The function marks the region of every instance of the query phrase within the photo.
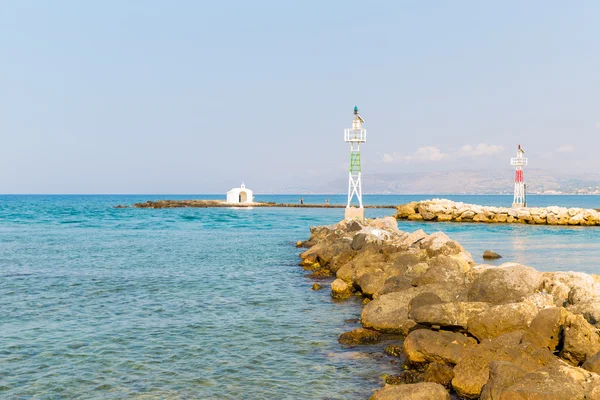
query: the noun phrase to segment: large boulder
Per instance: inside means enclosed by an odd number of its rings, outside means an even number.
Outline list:
[[[410,202],[412,203],[402,205],[397,207],[397,213],[396,218],[400,219],[403,218],[408,218],[409,216],[417,213],[417,203],[415,202]]]
[[[341,266],[336,273],[336,277],[348,282],[352,282],[356,281],[358,276],[375,268],[380,268],[385,261],[385,256],[374,249],[367,250],[364,250],[360,252],[349,262]]]
[[[544,273],[540,284],[540,290],[544,291],[552,295],[555,301],[556,306],[566,306],[572,304],[576,304],[580,302],[584,302],[596,297],[600,297],[600,285],[591,275],[579,272],[567,271],[569,272],[548,272]]]
[[[461,359],[454,369],[454,376],[452,384],[458,395],[467,398],[479,398],[483,386],[487,383],[489,376],[489,364],[493,361],[505,361],[512,362],[528,372],[536,370],[543,366],[556,360],[552,353],[546,349],[542,349],[535,345],[528,342],[521,342],[523,331],[517,331],[502,335],[492,339],[485,339]]]
[[[438,362],[453,365],[458,363],[469,350],[478,345],[474,339],[458,333],[443,331],[438,332],[425,329],[418,329],[409,333],[404,342],[403,346],[405,355],[410,362],[415,363]]]
[[[537,290],[540,284],[542,274],[533,268],[518,264],[510,263],[505,263],[498,267],[491,267],[486,269],[475,278],[468,295],[469,301],[482,301],[497,304],[516,303],[529,296]]]
[[[597,298],[589,298],[588,300],[580,302],[576,304],[567,306],[567,310],[572,313],[582,315],[590,324],[596,326],[594,327],[600,328],[600,298],[596,297]]]
[[[383,388],[377,391],[371,396],[370,400],[441,400],[450,400],[449,394],[443,386],[437,383],[425,382],[423,383],[397,385],[387,385]]]
[[[562,336],[563,326],[569,313],[564,308],[560,307],[553,307],[540,310],[530,324],[529,331],[526,335],[529,339],[543,347],[553,351],[559,346]]]
[[[416,286],[427,284],[442,282],[451,282],[456,284],[463,285],[470,279],[470,274],[471,266],[467,260],[462,257],[455,255],[438,255],[426,261],[427,262],[428,268],[420,275],[413,277],[412,284]]]
[[[351,297],[353,293],[353,289],[351,285],[340,279],[336,279],[332,282],[331,287],[332,291],[331,292],[331,297],[339,299],[343,299]]]
[[[409,316],[412,311],[418,308],[426,305],[437,304],[443,303],[443,300],[439,296],[434,293],[430,292],[426,292],[418,295],[411,299],[408,305]]]
[[[479,340],[492,338],[510,332],[518,330],[526,330],[538,312],[538,309],[532,304],[527,302],[519,303],[503,304],[492,307],[472,317],[468,322],[468,331]]]
[[[600,352],[600,336],[598,330],[587,322],[583,316],[579,315],[568,315],[563,326],[563,347],[560,353],[561,357],[573,365],[578,366],[584,363],[586,359]]]
[[[426,305],[412,310],[409,315],[415,322],[428,325],[438,325],[444,327],[458,327],[467,328],[467,324],[470,319],[486,310],[490,307],[489,303],[479,302],[449,302],[447,303]]]
[[[465,288],[456,285],[440,283],[409,288],[403,291],[390,293],[379,296],[365,306],[361,315],[361,320],[364,327],[371,328],[384,332],[394,332],[406,335],[417,324],[408,317],[408,304],[413,298],[422,293],[430,292],[435,294],[440,297],[443,301],[448,301],[461,295]]]
[[[517,365],[506,361],[492,361],[489,365],[489,379],[482,389],[480,400],[499,400],[504,389],[520,381],[528,372],[521,368]]]
[[[387,273],[381,267],[377,266],[373,266],[371,270],[363,272],[361,275],[356,278],[356,282],[360,289],[364,296],[365,295],[371,297],[375,294],[383,290],[385,283],[389,277]]]
[[[449,388],[451,387],[451,382],[454,376],[452,367],[442,363],[438,362],[429,363],[425,369],[423,378],[424,382],[432,382],[437,383]]]
[[[589,372],[582,369],[573,367],[561,362],[555,362],[547,365],[535,371],[533,371],[519,378],[516,382],[511,385],[499,390],[500,396],[492,398],[503,400],[521,399],[542,400],[553,400],[600,399],[600,376]]]

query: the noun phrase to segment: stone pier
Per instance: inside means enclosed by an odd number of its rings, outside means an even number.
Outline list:
[[[596,226],[600,225],[600,212],[594,209],[570,208],[554,206],[544,207],[532,207],[514,208],[485,206],[469,204],[443,199],[434,199],[418,202],[413,202],[397,207],[396,219],[403,219],[423,221],[454,222],[508,223],[515,223],[549,225]]]

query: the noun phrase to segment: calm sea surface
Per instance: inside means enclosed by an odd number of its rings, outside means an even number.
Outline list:
[[[310,226],[338,222],[343,216],[343,209],[114,209],[114,205],[164,198],[219,198],[223,196],[0,196],[0,398],[87,399],[155,398],[254,399],[365,399],[380,383],[380,374],[398,372],[398,367],[367,353],[369,349],[341,349],[336,341],[338,334],[357,326],[343,320],[358,317],[361,309],[358,301],[333,302],[326,290],[312,292],[310,281],[299,267],[295,241],[308,238]],[[430,233],[440,229],[463,244],[478,262],[484,249],[493,249],[504,256],[503,261],[518,261],[543,270],[573,270],[600,274],[600,230],[593,228],[400,222],[400,229],[410,231],[421,228]],[[554,205],[600,208],[600,196],[528,196],[529,205]],[[343,203],[346,196],[295,196],[256,195],[258,201],[297,202],[302,197],[306,203]],[[489,205],[511,205],[510,196],[443,196],[454,200]],[[399,204],[432,196],[372,196],[365,196],[366,204]],[[393,209],[368,209],[367,217],[392,215]]]

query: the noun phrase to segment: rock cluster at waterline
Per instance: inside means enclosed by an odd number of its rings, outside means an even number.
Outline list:
[[[446,199],[434,199],[418,202],[413,202],[397,207],[396,218],[422,221],[457,222],[511,223],[537,224],[548,225],[569,225],[592,226],[600,225],[600,212],[593,209],[569,208],[553,206],[545,207],[512,208],[483,206],[451,201]]]
[[[449,392],[463,398],[500,399],[600,399],[600,276],[569,272],[542,273],[530,267],[514,263],[505,263],[499,266],[477,265],[461,245],[440,232],[429,235],[420,230],[412,233],[399,231],[395,218],[389,217],[364,223],[343,221],[335,225],[311,228],[311,238],[302,244],[309,249],[301,254],[303,268],[318,272],[315,276],[336,275],[331,287],[333,296],[340,299],[359,294],[367,300],[361,315],[362,327],[340,337],[340,342],[361,345],[371,343],[388,334],[404,335],[403,351],[408,371],[397,370],[401,376],[409,373],[411,385],[388,385],[374,394],[372,399],[406,399],[447,398]]]

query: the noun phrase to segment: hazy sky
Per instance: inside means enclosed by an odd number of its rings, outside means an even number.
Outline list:
[[[393,172],[494,168],[506,168],[519,142],[528,152],[531,167],[577,172],[600,170],[600,1],[428,1],[152,1],[0,1],[0,193],[222,193],[243,181],[257,192],[324,182],[347,174],[349,146],[343,142],[343,129],[351,125],[353,105],[358,105],[368,130],[368,141],[362,148],[363,172]]]

